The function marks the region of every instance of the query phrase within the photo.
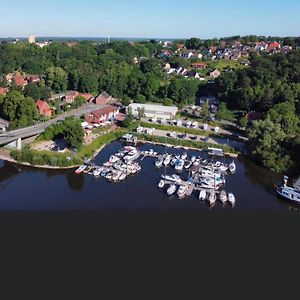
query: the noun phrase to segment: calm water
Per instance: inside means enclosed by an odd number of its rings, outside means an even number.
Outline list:
[[[75,175],[73,170],[62,171],[42,170],[26,167],[0,161],[0,210],[102,210],[106,211],[117,210],[195,210],[210,211],[208,204],[198,201],[198,193],[180,200],[177,196],[168,197],[165,190],[156,187],[162,173],[174,174],[174,170],[170,167],[158,169],[154,167],[154,158],[146,158],[141,162],[142,170],[139,174],[130,177],[122,183],[111,183],[102,178],[97,179],[92,176],[84,174],[80,175]],[[290,204],[278,199],[274,193],[273,184],[280,181],[281,177],[243,158],[236,159],[237,170],[236,174],[226,176],[226,190],[235,193],[237,203],[233,209],[228,203],[224,208],[220,202],[211,210],[240,210],[249,211],[263,210],[268,211],[293,209]],[[118,142],[114,142],[106,147],[95,159],[96,163],[101,164],[123,146]],[[161,146],[143,145],[139,149],[148,149],[152,148],[156,151],[164,152],[165,148]],[[181,153],[185,150],[169,148],[166,150],[171,153]],[[198,154],[199,152],[187,151],[189,155]]]

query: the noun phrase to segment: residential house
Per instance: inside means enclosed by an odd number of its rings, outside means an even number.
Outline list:
[[[176,44],[177,51],[183,51],[181,50],[185,49],[185,45],[183,44]]]
[[[207,64],[198,62],[197,63],[193,63],[192,66],[193,68],[200,69],[206,69],[207,68]]]
[[[92,102],[94,98],[94,96],[92,94],[88,93],[79,93],[79,96],[82,96],[86,101],[87,102]]]
[[[193,52],[189,51],[185,51],[179,54],[181,55],[178,55],[182,58],[189,59],[192,57],[193,57]]]
[[[106,91],[103,91],[100,95],[95,98],[95,100],[94,100],[96,104],[102,104],[104,105],[109,103],[109,101],[110,103],[112,99],[112,95],[111,97]]]
[[[36,103],[35,103],[38,110],[40,114],[45,116],[47,117],[51,117],[52,115],[52,111],[50,107],[46,101],[41,100],[37,100]]]
[[[269,51],[278,50],[281,48],[281,44],[277,42],[272,42],[267,44],[267,48],[265,48]]]
[[[202,59],[203,57],[203,55],[201,53],[197,52],[193,52],[193,58],[195,58]]]
[[[0,96],[5,96],[7,94],[8,90],[8,88],[6,88],[0,87]]]
[[[210,73],[210,77],[214,79],[218,78],[221,74],[221,72],[217,69],[216,69]]]
[[[76,97],[79,96],[79,92],[75,91],[67,91],[65,94],[64,99],[65,103],[69,104],[73,103]]]
[[[42,78],[38,75],[28,75],[27,74],[26,79],[28,82],[36,83],[40,81],[41,79]]]
[[[23,75],[15,75],[12,80],[14,81],[17,86],[24,88],[28,83],[28,82]]]
[[[85,122],[87,122],[91,124],[98,124],[103,123],[110,120],[114,119],[119,113],[119,109],[117,107],[110,105],[105,105],[105,106],[99,109],[87,114],[84,116],[85,120]]]
[[[259,112],[251,111],[252,112],[248,112],[245,116],[246,119],[250,122],[257,120],[259,120],[263,118],[263,114]]]
[[[267,49],[268,45],[267,43],[263,42],[256,42],[255,45],[255,50],[258,51],[265,51]]]

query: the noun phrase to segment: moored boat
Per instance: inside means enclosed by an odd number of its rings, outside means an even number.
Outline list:
[[[87,167],[87,165],[82,165],[78,167],[75,171],[76,174],[79,174],[83,172]]]
[[[201,189],[199,193],[199,200],[205,201],[204,200],[206,199],[207,193],[205,189]]]
[[[158,185],[159,188],[163,188],[165,184],[165,181],[164,180],[160,180],[158,184]]]
[[[225,203],[227,200],[227,195],[225,191],[223,190],[222,190],[219,195],[219,198],[222,203]]]
[[[160,156],[155,162],[155,166],[157,167],[161,167],[164,161],[164,160],[163,156]]]
[[[232,204],[233,207],[236,201],[235,197],[233,193],[228,193],[228,202]]]
[[[216,201],[216,194],[214,190],[211,190],[208,197],[208,201],[210,205],[214,204]]]
[[[236,170],[236,166],[233,160],[228,166],[229,171],[232,173],[234,173]]]
[[[284,176],[284,182],[282,186],[278,187],[276,187],[276,191],[280,196],[286,200],[296,203],[300,204],[300,180],[298,179],[296,183],[293,187],[287,185],[288,180],[288,176]]]
[[[185,195],[187,191],[189,186],[186,184],[182,185],[181,185],[177,191],[177,194],[179,198],[183,198]]]
[[[174,184],[170,185],[170,186],[167,190],[167,195],[170,196],[174,194],[176,192],[177,188],[176,184]]]

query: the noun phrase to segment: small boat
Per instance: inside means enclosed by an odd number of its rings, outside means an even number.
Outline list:
[[[175,157],[173,157],[170,163],[171,166],[174,166],[177,160]]]
[[[105,168],[102,170],[100,175],[103,177],[105,177],[108,172],[109,171]]]
[[[112,178],[112,174],[113,176],[112,172],[108,172],[105,176],[106,179],[111,180]]]
[[[214,190],[213,190],[211,191],[210,191],[208,199],[209,204],[211,205],[215,203],[216,201],[216,194]]]
[[[119,178],[119,181],[123,181],[126,177],[127,176],[126,173],[123,172],[123,174],[122,172]]]
[[[158,185],[159,188],[163,188],[165,184],[165,181],[164,180],[160,180],[158,184]]]
[[[183,198],[185,195],[188,189],[188,185],[181,185],[177,191],[177,194],[179,198]]]
[[[190,169],[192,174],[196,174],[198,172],[199,168],[200,167],[199,162],[196,161],[196,163],[195,161],[191,167],[191,169]]]
[[[177,160],[175,164],[175,170],[180,171],[182,171],[184,165],[184,161],[182,160]]]
[[[177,188],[176,184],[174,184],[170,185],[170,186],[167,190],[167,195],[170,196],[174,194],[176,192]]]
[[[192,161],[187,161],[184,163],[184,167],[185,169],[189,169],[193,163]]]
[[[76,174],[79,174],[83,172],[87,167],[87,165],[82,165],[78,167],[75,171]]]
[[[232,204],[233,207],[234,205],[236,200],[234,194],[232,193],[228,193],[228,202]]]
[[[232,173],[234,173],[236,170],[236,166],[233,160],[228,166],[229,171]]]
[[[118,181],[118,180],[120,177],[122,173],[119,171],[116,171],[112,172],[112,178],[110,178],[114,181]]]
[[[163,160],[164,165],[168,165],[171,161],[172,157],[171,155],[167,155],[164,160],[164,162]]]
[[[280,196],[286,200],[288,200],[295,203],[300,204],[300,179],[297,179],[297,180],[294,185],[295,186],[289,186],[287,185],[288,181],[288,177],[286,176],[284,176],[284,182],[282,186],[280,187],[276,187],[276,191]]]
[[[185,152],[181,155],[181,159],[184,160],[187,158],[187,153]]]
[[[157,167],[161,167],[164,161],[164,160],[163,156],[160,156],[155,162],[155,166]]]
[[[204,200],[206,199],[207,194],[205,189],[201,189],[199,195],[199,200],[205,201]]]
[[[112,164],[115,163],[120,160],[120,158],[114,155],[112,155],[111,157],[110,155],[109,162],[110,163]]]
[[[225,191],[223,190],[222,190],[219,195],[219,198],[222,203],[225,203],[227,200],[227,195]]]
[[[194,163],[196,160],[196,156],[192,156],[191,158],[191,162]]]
[[[96,177],[100,175],[103,169],[104,168],[97,168],[93,171],[93,175]]]

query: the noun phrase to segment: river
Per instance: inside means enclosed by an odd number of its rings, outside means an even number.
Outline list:
[[[142,169],[140,173],[129,177],[122,183],[111,183],[102,178],[96,178],[86,174],[76,175],[73,170],[46,170],[33,168],[0,161],[0,210],[34,211],[57,210],[67,211],[71,210],[82,211],[140,211],[171,211],[176,210],[195,211],[199,210],[204,211],[217,210],[230,211],[269,211],[298,209],[288,203],[277,198],[272,184],[281,182],[281,176],[273,173],[244,158],[235,159],[237,170],[235,174],[226,176],[226,191],[234,193],[237,201],[234,207],[228,204],[224,207],[219,201],[213,208],[209,208],[208,204],[198,201],[198,193],[194,192],[190,197],[180,199],[176,196],[168,197],[165,190],[156,187],[162,173],[173,174],[175,170],[170,167],[157,169],[154,165],[154,158],[146,158],[141,161]],[[115,141],[103,149],[95,159],[96,164],[101,164],[122,147],[121,143]],[[145,150],[152,148],[156,151],[165,152],[165,147],[146,144],[138,147]],[[168,153],[181,153],[186,150],[170,148],[166,148]],[[187,151],[189,155],[201,153],[193,151]],[[205,156],[205,152],[200,155]]]

